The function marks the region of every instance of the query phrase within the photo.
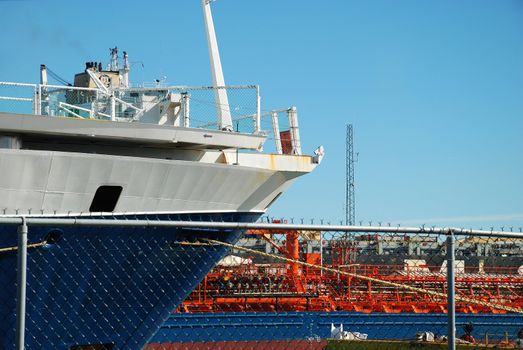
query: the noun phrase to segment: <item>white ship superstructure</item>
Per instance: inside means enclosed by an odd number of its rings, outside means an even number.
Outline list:
[[[4,175],[0,178],[1,211],[3,215],[49,215],[80,214],[104,211],[115,213],[166,213],[224,211],[263,212],[274,199],[298,176],[311,171],[316,165],[313,158],[308,156],[241,152],[236,150],[258,148],[264,140],[263,136],[153,124],[143,124],[138,122],[104,121],[94,119],[66,118],[54,116],[0,113],[0,125],[2,145],[0,152],[0,167]],[[93,206],[96,192],[117,189],[121,192],[101,209]]]
[[[314,157],[301,155],[296,108],[283,109],[288,128],[282,128],[276,111],[269,113],[267,118],[261,115],[259,91],[257,86],[221,86],[224,82],[208,1],[203,1],[214,86],[208,87],[162,86],[159,81],[154,87],[131,87],[129,81],[130,66],[127,52],[123,53],[123,62],[119,62],[117,47],[111,50],[111,61],[105,68],[98,62],[86,62],[85,71],[75,76],[73,86],[49,85],[47,67],[42,64],[40,84],[0,83],[3,93],[0,102],[9,107],[0,111],[0,168],[3,174],[0,178],[0,215],[80,215],[104,212],[115,214],[217,212],[263,212],[298,176],[312,171],[321,159],[322,150]],[[273,139],[275,152],[271,154],[261,152],[269,133]],[[32,108],[30,113],[16,105],[24,103]],[[32,92],[24,96],[17,93],[17,88]],[[265,131],[261,126],[266,118],[270,122]]]

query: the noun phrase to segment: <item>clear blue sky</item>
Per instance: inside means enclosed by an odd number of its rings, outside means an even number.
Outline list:
[[[355,131],[355,150],[360,153],[356,171],[356,220],[409,225],[448,225],[464,227],[523,227],[523,1],[517,0],[348,1],[267,0],[263,1],[219,0],[212,4],[226,82],[230,84],[261,84],[264,109],[297,105],[299,111],[303,148],[310,154],[320,143],[326,147],[326,158],[315,172],[299,180],[272,208],[270,215],[338,222],[344,218],[345,184],[345,124],[353,123]],[[87,60],[108,62],[108,48],[116,45],[129,52],[131,61],[143,61],[144,68],[135,69],[132,82],[150,81],[165,75],[169,84],[210,85],[210,75],[201,8],[198,0],[158,1],[42,1],[0,1],[0,29],[2,41],[0,60],[0,81],[37,82],[39,64],[44,63],[69,80]]]

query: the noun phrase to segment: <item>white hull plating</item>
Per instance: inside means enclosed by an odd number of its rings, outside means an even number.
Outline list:
[[[49,151],[0,149],[0,215],[67,215],[90,214],[89,209],[98,188],[103,185],[122,186],[122,192],[114,210],[113,214],[146,213],[217,212],[263,212],[274,199],[290,185],[293,179],[310,171],[314,166],[306,156],[304,160],[291,156],[287,159],[292,163],[297,160],[296,167],[288,163],[285,170],[256,167],[251,164],[239,165],[208,163],[197,161],[171,160],[110,155]],[[282,163],[286,160],[276,159],[273,155],[251,154],[239,154],[240,164],[254,162],[266,165]],[[236,158],[235,153],[227,153],[225,158]],[[306,158],[308,166],[299,166]]]

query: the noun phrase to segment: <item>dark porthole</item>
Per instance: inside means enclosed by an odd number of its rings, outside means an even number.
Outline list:
[[[123,189],[122,186],[111,186],[103,185],[98,188],[95,194],[89,209],[90,212],[113,212],[117,204],[119,198]]]

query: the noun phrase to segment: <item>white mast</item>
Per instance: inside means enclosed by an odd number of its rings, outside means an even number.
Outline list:
[[[205,22],[210,60],[213,85],[215,88],[215,98],[219,127],[222,130],[232,131],[232,121],[226,89],[216,89],[216,87],[224,87],[225,85],[219,52],[210,6],[211,0],[201,0],[203,9]]]

